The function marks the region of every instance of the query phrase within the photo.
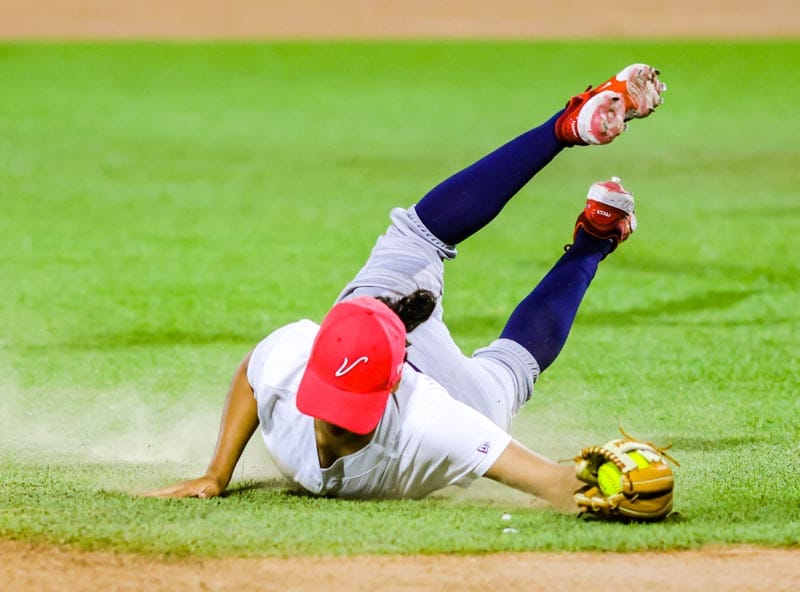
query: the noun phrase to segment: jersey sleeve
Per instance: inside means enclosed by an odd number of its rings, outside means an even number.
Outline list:
[[[418,417],[427,417],[426,421],[417,423],[417,429],[420,435],[415,461],[417,470],[426,474],[417,474],[417,479],[435,481],[431,484],[435,489],[451,485],[467,486],[488,471],[512,440],[512,436],[476,410],[454,399],[439,384],[433,383],[439,388],[429,388],[425,397],[421,397],[421,406]]]
[[[271,369],[293,367],[298,364],[297,358],[301,355],[303,362],[306,358],[297,352],[306,349],[319,327],[309,320],[301,320],[278,329],[258,343],[251,354],[247,369],[247,380],[258,396],[259,387],[262,383],[262,375]]]
[[[247,377],[249,385],[256,391],[259,384],[264,366],[273,348],[275,343],[278,339],[278,332],[276,331],[263,339],[257,344],[251,354],[247,369]]]

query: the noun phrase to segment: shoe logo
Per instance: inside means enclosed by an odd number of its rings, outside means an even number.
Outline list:
[[[335,377],[339,377],[343,376],[353,370],[358,364],[363,362],[366,363],[368,362],[368,357],[362,356],[358,358],[352,363],[348,365],[349,360],[348,357],[345,357],[339,369],[335,373]]]

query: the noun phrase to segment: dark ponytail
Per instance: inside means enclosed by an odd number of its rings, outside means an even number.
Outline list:
[[[436,298],[434,294],[427,290],[419,289],[412,293],[395,300],[384,297],[377,298],[395,312],[404,324],[407,332],[411,332],[430,317],[436,305]]]

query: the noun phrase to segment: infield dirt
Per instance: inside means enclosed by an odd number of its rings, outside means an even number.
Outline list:
[[[182,560],[105,552],[84,552],[50,546],[0,540],[0,590],[70,590],[293,590],[332,589],[393,591],[398,590],[570,590],[591,587],[595,583],[638,590],[767,590],[775,592],[800,589],[800,550],[742,547],[659,553],[604,554],[584,553],[508,553],[472,556],[393,556],[197,559]],[[209,2],[144,0],[134,3],[93,0],[31,0],[24,4],[1,0],[0,39],[45,38],[184,37],[308,38],[507,37],[519,38],[620,37],[799,37],[800,13],[795,0],[766,0],[757,4],[743,1],[674,0],[622,15],[613,10],[600,10],[591,18],[575,18],[586,5],[583,1],[505,0],[424,1],[294,0]]]

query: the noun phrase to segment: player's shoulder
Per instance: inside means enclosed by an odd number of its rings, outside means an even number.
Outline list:
[[[264,338],[257,344],[256,349],[273,348],[279,344],[286,346],[292,343],[303,344],[310,338],[313,340],[319,329],[319,325],[308,319],[302,319],[283,326],[273,331]]]
[[[304,367],[308,359],[314,340],[319,329],[319,325],[307,319],[302,319],[279,328],[268,335],[257,344],[252,353],[248,367],[248,379],[251,385],[255,387],[259,382],[262,374],[273,376],[292,372],[299,368]]]

